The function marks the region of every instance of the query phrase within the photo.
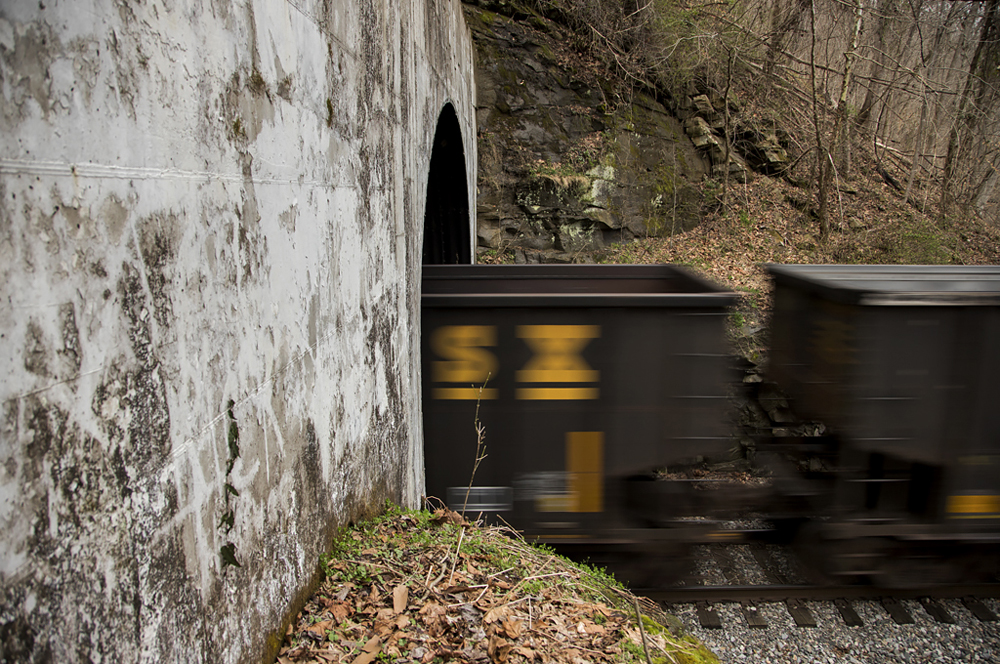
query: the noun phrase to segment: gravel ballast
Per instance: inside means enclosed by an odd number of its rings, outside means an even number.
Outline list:
[[[944,600],[940,602],[956,621],[953,625],[935,622],[916,601],[901,601],[916,621],[911,625],[896,625],[877,601],[854,601],[853,606],[864,622],[863,626],[847,627],[832,602],[806,602],[817,623],[817,628],[801,628],[796,626],[782,603],[766,603],[758,606],[768,623],[768,628],[748,628],[737,603],[723,603],[712,605],[722,619],[723,629],[701,629],[694,605],[674,606],[674,612],[689,631],[711,649],[724,664],[748,662],[779,664],[817,663],[888,664],[1000,662],[1000,622],[982,623],[958,600]],[[984,604],[1000,616],[1000,600],[984,599]]]
[[[816,628],[797,627],[783,602],[758,603],[759,612],[767,622],[767,628],[749,628],[738,603],[726,602],[712,604],[722,623],[722,629],[702,629],[694,604],[675,604],[671,610],[682,622],[687,630],[712,650],[723,664],[757,663],[784,664],[908,664],[925,663],[964,664],[978,662],[1000,663],[1000,622],[981,622],[957,598],[938,601],[955,620],[955,624],[938,623],[916,600],[901,600],[915,622],[909,625],[897,625],[878,600],[855,600],[851,603],[864,624],[856,627],[847,627],[832,600],[804,602],[816,620]],[[725,585],[729,584],[711,553],[711,547],[696,547],[695,565],[704,585]],[[761,571],[745,546],[732,546],[729,550],[741,578],[739,583],[764,584]],[[800,583],[805,580],[793,570],[795,566],[780,547],[770,547],[792,582]],[[980,601],[1000,616],[1000,600],[987,598]]]

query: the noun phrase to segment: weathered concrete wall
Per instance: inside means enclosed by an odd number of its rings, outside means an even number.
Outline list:
[[[6,661],[113,662],[244,662],[262,658],[274,641],[282,619],[308,585],[335,528],[390,499],[413,505],[422,490],[419,381],[419,280],[424,203],[435,123],[444,106],[452,103],[462,126],[470,195],[475,193],[474,93],[470,39],[457,0],[273,0],[225,1],[6,0],[0,4],[0,625],[0,641]]]

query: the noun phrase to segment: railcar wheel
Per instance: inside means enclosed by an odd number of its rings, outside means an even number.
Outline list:
[[[977,583],[989,581],[995,576],[997,561],[988,548],[941,543],[931,546],[900,542],[884,560],[881,573],[875,582],[880,586],[893,589],[966,583]]]
[[[900,589],[950,584],[960,581],[963,575],[955,560],[944,557],[938,550],[900,542],[893,546],[890,552],[882,559],[879,574],[873,579],[876,585],[890,589]]]
[[[806,572],[812,582],[833,585],[846,585],[864,583],[874,576],[881,573],[882,561],[890,549],[890,543],[885,538],[867,537],[851,539],[831,537],[826,524],[810,523],[801,528],[796,539],[795,548],[806,568]]]

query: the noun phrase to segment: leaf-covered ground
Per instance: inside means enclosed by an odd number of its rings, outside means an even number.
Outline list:
[[[727,210],[707,208],[702,224],[689,232],[665,238],[649,238],[617,245],[600,257],[603,261],[619,263],[680,263],[690,265],[716,280],[749,294],[765,293],[768,287],[762,263],[795,263],[992,264],[1000,263],[1000,228],[975,219],[940,222],[909,204],[877,177],[862,174],[832,196],[830,238],[820,241],[819,225],[811,211],[813,204],[810,192],[777,178],[758,176],[747,184],[731,183]],[[720,192],[712,191],[707,199],[718,198]],[[707,182],[702,186],[717,187],[719,183]]]
[[[368,664],[372,662],[491,662],[495,664],[530,662],[577,664],[594,662],[711,663],[718,660],[653,603],[633,596],[604,574],[525,543],[510,529],[478,527],[447,510],[412,512],[390,509],[384,516],[345,531],[323,563],[327,577],[288,629],[277,662]]]

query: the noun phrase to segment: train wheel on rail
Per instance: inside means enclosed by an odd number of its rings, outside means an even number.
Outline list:
[[[814,583],[836,585],[846,585],[863,583],[881,573],[884,560],[891,550],[891,544],[888,539],[877,537],[843,538],[832,536],[829,524],[819,523],[808,523],[799,531],[795,544],[795,549],[804,566],[806,572]]]
[[[989,569],[990,559],[974,548],[969,548],[954,544],[910,542],[897,542],[890,553],[883,559],[883,563],[875,582],[878,586],[894,589],[946,585],[950,584],[983,582],[990,578]]]

